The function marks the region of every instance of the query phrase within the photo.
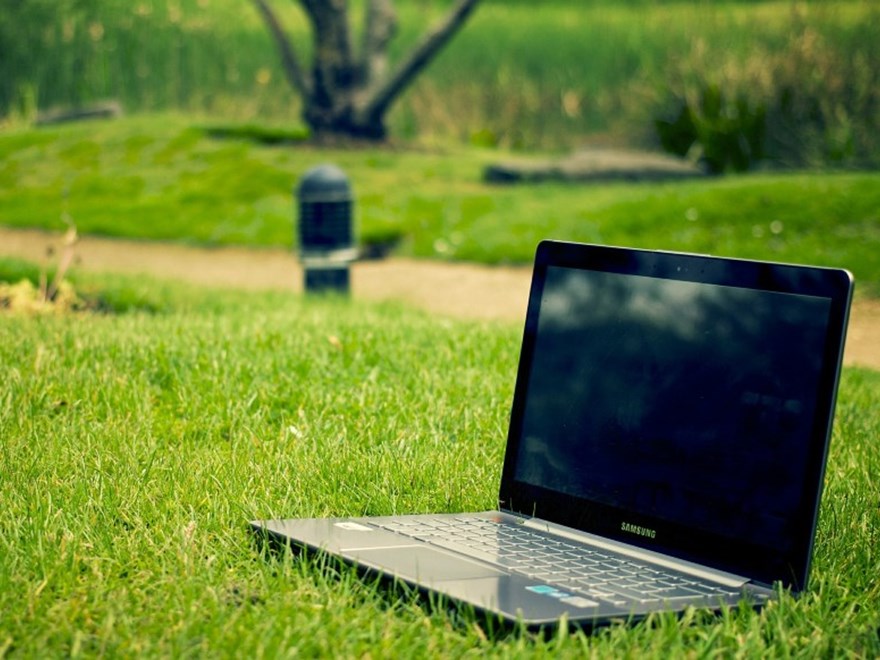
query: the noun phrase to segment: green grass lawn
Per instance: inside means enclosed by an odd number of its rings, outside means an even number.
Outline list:
[[[82,285],[130,292],[127,298],[150,302],[126,313],[34,317],[0,313],[0,421],[0,657],[117,656],[265,656],[315,654],[341,656],[580,655],[619,656],[877,656],[880,651],[880,525],[876,479],[880,466],[880,372],[851,368],[844,371],[809,592],[797,601],[786,595],[762,612],[730,611],[716,617],[693,611],[681,618],[658,616],[634,626],[614,626],[589,637],[582,634],[541,639],[519,631],[493,635],[467,614],[455,615],[357,581],[349,571],[324,571],[316,562],[264,555],[252,541],[245,522],[255,517],[353,515],[494,508],[520,332],[519,326],[440,320],[396,306],[302,299],[276,294],[241,294],[115,278],[97,278]]]
[[[368,148],[349,150],[319,150],[305,145],[261,146],[241,139],[212,139],[188,118],[162,115],[41,129],[7,131],[0,136],[0,221],[2,225],[62,229],[68,216],[82,232],[134,238],[177,240],[207,244],[293,245],[295,236],[292,188],[308,169],[327,160],[341,165],[351,178],[356,197],[356,216],[361,237],[366,241],[401,236],[400,253],[421,257],[473,260],[488,263],[529,263],[538,240],[546,237],[840,266],[853,270],[863,292],[880,288],[880,176],[877,172],[761,174],[680,183],[492,186],[481,182],[483,166],[505,156],[503,152],[458,146],[432,149]]]

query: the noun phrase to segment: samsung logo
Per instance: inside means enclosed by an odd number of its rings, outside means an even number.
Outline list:
[[[620,529],[625,532],[653,539],[656,537],[656,530],[635,525],[622,521]]]

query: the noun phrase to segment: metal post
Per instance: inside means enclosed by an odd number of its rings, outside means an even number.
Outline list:
[[[304,272],[304,285],[306,293],[329,292],[349,293],[350,288],[350,265],[357,257],[352,217],[353,197],[348,177],[335,165],[325,164],[310,169],[301,179],[294,192],[299,202],[299,243],[300,257]]]

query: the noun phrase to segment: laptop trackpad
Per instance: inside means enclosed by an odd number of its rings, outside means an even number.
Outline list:
[[[406,546],[402,547],[362,549],[343,551],[343,554],[369,566],[405,579],[422,583],[428,583],[449,580],[466,579],[497,576],[506,574],[489,566],[425,546]]]

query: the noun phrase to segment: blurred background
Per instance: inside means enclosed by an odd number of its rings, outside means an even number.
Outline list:
[[[468,23],[395,105],[388,116],[390,135],[396,140],[447,141],[518,150],[568,150],[591,144],[661,148],[684,155],[696,146],[711,168],[719,171],[771,166],[873,166],[880,158],[880,4],[866,1],[723,0],[718,2],[646,0],[483,0]],[[198,116],[296,129],[302,128],[300,100],[284,78],[277,50],[253,3],[245,0],[0,0],[0,116],[7,125],[34,122],[42,113],[111,101],[128,114],[174,110]],[[397,0],[399,31],[390,48],[392,62],[408,49],[429,24],[441,17],[453,3],[442,0]],[[296,1],[275,0],[272,5],[299,55],[306,59],[312,46],[308,22]],[[349,3],[355,34],[361,25],[362,2]]]

